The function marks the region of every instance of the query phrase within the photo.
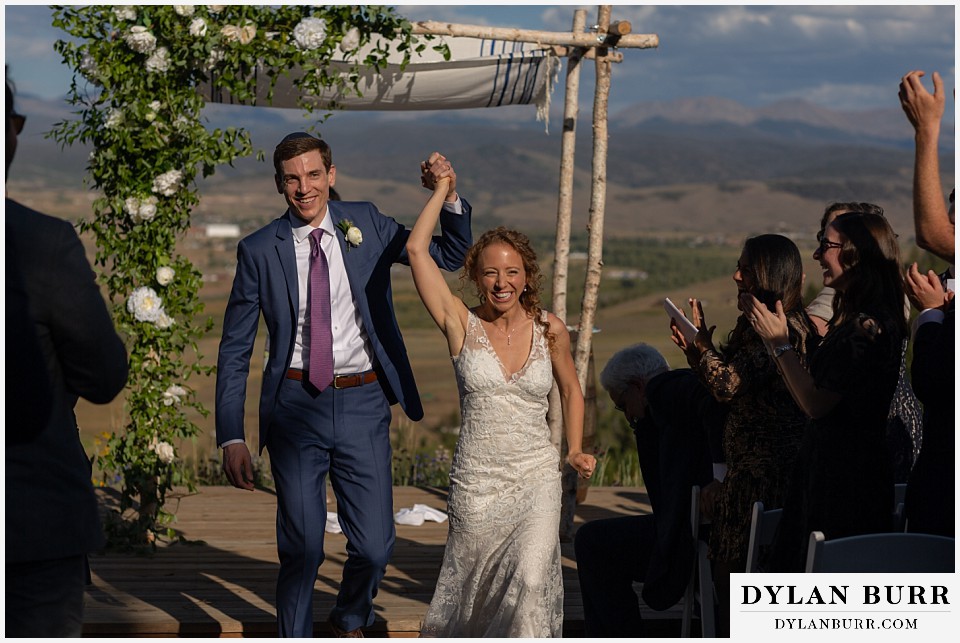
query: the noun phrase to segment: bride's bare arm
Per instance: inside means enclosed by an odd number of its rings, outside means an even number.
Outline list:
[[[461,299],[452,293],[446,283],[441,271],[430,254],[429,247],[449,185],[449,179],[443,178],[435,183],[433,192],[420,214],[407,240],[406,248],[416,288],[428,312],[447,338],[452,354],[459,351],[465,331],[466,308]]]
[[[551,356],[554,376],[560,393],[563,419],[568,452],[567,461],[582,477],[589,478],[595,469],[596,463],[594,456],[582,452],[584,401],[582,392],[572,356],[570,336],[564,323],[555,315],[549,314],[550,331],[555,338]]]

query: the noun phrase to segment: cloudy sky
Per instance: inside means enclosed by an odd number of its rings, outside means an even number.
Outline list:
[[[949,92],[955,87],[955,8],[952,3],[909,6],[905,4],[777,6],[761,5],[614,5],[613,18],[631,21],[634,33],[657,33],[661,42],[657,50],[624,50],[624,62],[615,66],[610,107],[615,110],[639,101],[660,101],[703,96],[725,97],[755,107],[790,98],[802,98],[834,109],[865,109],[898,106],[896,94],[899,78],[908,70],[940,71]],[[70,74],[53,51],[53,42],[62,34],[50,25],[50,10],[44,6],[5,5],[5,59],[19,92],[50,99],[67,94]],[[398,11],[412,20],[431,20],[569,32],[575,5],[416,5],[398,5]],[[592,70],[584,72],[581,101],[592,91]],[[946,120],[954,121],[954,100],[948,99]],[[583,5],[588,11],[588,26],[596,17],[596,5]]]

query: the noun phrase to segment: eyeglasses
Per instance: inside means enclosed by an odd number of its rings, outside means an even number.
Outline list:
[[[626,398],[631,388],[636,386],[636,384],[631,382],[624,388],[619,397],[619,402],[615,401],[614,404],[614,409],[619,412],[626,413],[625,405],[626,403]]]
[[[9,116],[12,121],[15,132],[19,135],[22,131],[26,120],[26,116],[24,115],[14,112]]]
[[[844,248],[842,243],[828,241],[828,240],[824,238],[820,240],[818,248],[818,252],[822,255],[826,253],[828,249],[835,248]]]

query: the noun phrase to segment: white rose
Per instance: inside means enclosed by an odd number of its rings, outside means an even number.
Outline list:
[[[168,197],[174,195],[179,187],[182,179],[182,173],[178,170],[171,170],[160,175],[153,180],[152,191]]]
[[[175,271],[168,266],[160,266],[156,272],[156,279],[160,286],[164,286],[169,285],[174,279],[175,275]]]
[[[256,28],[252,23],[248,23],[240,29],[239,36],[239,40],[242,45],[246,45],[253,41],[256,35]]]
[[[117,20],[121,20],[132,21],[136,20],[137,14],[133,5],[120,5],[113,8],[113,14]]]
[[[166,442],[159,442],[156,447],[155,450],[161,462],[168,464],[172,463],[175,457],[175,452],[173,446]]]
[[[181,403],[182,398],[186,396],[187,392],[184,388],[178,385],[171,385],[164,391],[163,396],[164,403],[166,406],[170,406]]]
[[[326,25],[325,20],[313,17],[309,17],[304,19],[293,29],[293,35],[296,42],[300,49],[307,50],[312,50],[321,46],[325,40],[326,34]]]
[[[169,68],[171,62],[169,53],[166,47],[159,47],[147,60],[145,65],[148,72],[156,72],[165,73]]]
[[[130,48],[139,53],[150,53],[156,48],[156,39],[145,26],[133,26],[128,33],[124,35],[124,40]]]
[[[184,129],[188,127],[190,123],[189,119],[182,115],[178,115],[173,122],[173,126],[177,129]]]
[[[218,14],[225,9],[227,5],[207,5],[207,9],[210,14]]]
[[[162,312],[157,320],[156,319],[155,326],[159,329],[164,330],[170,328],[174,324],[174,320],[164,312]]]
[[[123,122],[123,112],[113,107],[107,114],[104,125],[108,129],[114,129],[120,126]]]
[[[138,200],[136,197],[128,197],[124,202],[124,210],[128,215],[133,216],[137,214],[140,206],[139,198]]]
[[[340,43],[339,47],[343,53],[348,53],[354,51],[359,47],[360,41],[360,33],[358,27],[353,27],[346,33]]]
[[[127,309],[134,317],[137,321],[146,322],[155,322],[163,312],[162,304],[162,300],[152,288],[146,287],[141,287],[134,290],[129,297],[127,301]]]
[[[137,219],[140,221],[148,221],[153,219],[157,213],[156,202],[155,204],[156,198],[151,197],[152,200],[144,200],[140,205],[137,211]]]
[[[345,236],[347,241],[354,246],[359,246],[362,242],[362,233],[360,229],[356,227],[350,227]]]
[[[150,102],[148,106],[150,110],[154,111],[158,111],[161,109],[162,105],[160,101],[155,100]]]
[[[205,68],[208,69],[212,68],[224,59],[225,54],[223,50],[216,47],[211,50],[205,63]]]
[[[181,16],[187,17],[193,15],[194,11],[194,5],[174,5],[174,9],[177,14]]]
[[[226,41],[231,42],[240,41],[240,28],[237,26],[228,24],[221,28],[220,32]]]
[[[82,57],[79,67],[79,71],[88,79],[92,82],[98,84],[99,69],[93,56],[89,53],[85,52]]]
[[[197,17],[192,20],[189,26],[189,34],[194,37],[202,37],[206,35],[207,31],[207,25],[203,18]]]

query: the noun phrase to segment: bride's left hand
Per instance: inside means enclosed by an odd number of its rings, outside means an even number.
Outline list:
[[[586,479],[591,477],[596,467],[596,460],[594,456],[586,453],[580,452],[568,455],[567,462],[577,471],[579,476]]]

